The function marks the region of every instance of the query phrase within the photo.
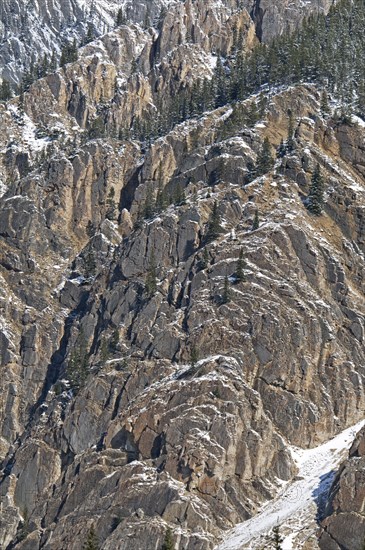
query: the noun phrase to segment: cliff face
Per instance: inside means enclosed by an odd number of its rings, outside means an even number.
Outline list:
[[[244,0],[243,4],[254,20],[258,37],[264,42],[268,42],[276,36],[289,31],[295,29],[302,20],[309,15],[324,12],[326,13],[334,2],[331,0],[310,0],[303,3],[286,0],[278,2],[272,2],[269,0],[258,0],[250,1]]]
[[[81,49],[80,60],[34,83],[21,104],[17,98],[2,106],[0,230],[1,248],[0,457],[2,461],[0,538],[3,548],[36,549],[80,549],[93,525],[103,549],[160,548],[169,525],[179,549],[213,548],[225,529],[248,518],[297,472],[287,444],[312,447],[362,418],[365,398],[363,389],[364,367],[364,168],[362,162],[365,133],[362,124],[345,125],[321,114],[319,91],[305,85],[272,93],[257,125],[238,124],[231,107],[223,107],[181,124],[149,145],[123,139],[119,133],[143,112],[155,116],[159,101],[173,98],[180,86],[212,73],[218,50],[227,55],[232,49],[234,29],[241,30],[247,49],[257,42],[256,29],[247,11],[232,3],[199,1],[174,4],[161,20],[159,30],[124,25]],[[255,162],[264,137],[268,137],[273,152],[287,132],[289,110],[294,114],[295,148],[266,175],[244,185],[250,163]],[[318,218],[309,215],[303,203],[316,163],[321,164],[327,188],[325,214]],[[222,227],[213,240],[207,239],[207,228],[216,204]],[[139,218],[162,194],[173,202]],[[245,260],[244,277],[237,281],[237,264],[241,250]],[[106,131],[93,136],[93,123],[101,117]],[[260,218],[259,229],[251,230],[256,209]],[[256,96],[239,105],[241,109],[252,106]],[[281,19],[287,21],[285,6],[278,5]]]
[[[182,4],[186,4],[190,12],[195,10],[194,2],[183,2],[171,0],[140,0],[136,1],[126,0],[115,1],[67,0],[40,0],[29,3],[22,0],[3,0],[0,7],[0,74],[14,83],[19,83],[25,71],[28,70],[31,62],[42,61],[44,55],[50,60],[53,49],[59,59],[62,45],[75,39],[82,44],[91,28],[94,38],[104,35],[116,26],[117,12],[121,7],[126,21],[130,23],[139,23],[145,26],[157,26],[161,12],[170,6],[171,14],[182,8]],[[327,10],[333,2],[326,0],[311,0],[304,5],[300,2],[295,3],[282,0],[273,4],[264,0],[253,1],[225,0],[221,2],[209,2],[203,9],[208,16],[204,24],[211,26],[210,7],[215,5],[215,9],[224,13],[233,13],[245,8],[255,23],[257,36],[264,41],[268,41],[278,34],[293,28],[307,15],[318,10]],[[164,33],[165,40],[169,40],[169,35]],[[191,19],[191,27],[197,23]],[[197,35],[198,41],[202,42],[202,37]]]
[[[349,453],[349,458],[342,465],[339,471],[332,487],[327,507],[325,511],[325,518],[322,522],[323,531],[320,540],[320,548],[328,550],[349,549],[359,549],[363,548],[365,537],[365,523],[363,511],[364,506],[365,444],[365,431],[363,428],[355,440]]]

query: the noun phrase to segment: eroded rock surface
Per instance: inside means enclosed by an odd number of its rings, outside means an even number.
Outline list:
[[[34,83],[24,97],[24,114],[17,98],[0,107],[3,132],[1,139],[0,258],[0,371],[1,545],[10,549],[74,549],[82,547],[93,524],[103,549],[160,548],[168,525],[180,549],[212,549],[225,530],[255,514],[259,506],[276,494],[282,484],[297,475],[287,444],[312,447],[360,420],[364,410],[364,230],[365,185],[361,157],[365,136],[363,125],[346,126],[320,114],[320,92],[306,85],[274,93],[258,125],[234,124],[231,107],[223,107],[181,124],[151,144],[123,140],[120,131],[143,112],[154,116],[159,97],[172,98],[181,85],[190,85],[200,73],[212,75],[217,51],[231,51],[233,29],[241,29],[248,49],[258,41],[250,13],[235,3],[197,2],[178,3],[162,17],[159,30],[133,25],[120,27],[82,49],[79,60]],[[294,114],[296,147],[265,175],[245,186],[245,179],[266,135],[273,150],[287,137],[288,110]],[[325,214],[315,219],[303,204],[316,163],[320,163],[327,184]],[[216,202],[222,230],[211,242],[207,238],[207,225]],[[163,191],[173,202],[142,218],[147,204]],[[242,249],[245,262],[243,281],[236,280],[237,262]],[[106,132],[95,135],[93,125],[101,116]],[[258,230],[251,230],[256,209],[261,219]],[[224,297],[227,276],[230,297]],[[251,97],[241,107],[253,106]]]

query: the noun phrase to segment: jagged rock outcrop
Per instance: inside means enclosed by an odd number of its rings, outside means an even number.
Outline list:
[[[268,42],[276,36],[295,28],[302,19],[314,13],[327,12],[330,7],[333,3],[332,0],[310,0],[304,3],[297,3],[286,0],[278,2],[272,2],[269,0],[244,0],[242,3],[249,12],[255,23],[257,35],[263,42]]]
[[[332,3],[328,0],[306,2],[304,6],[299,2],[295,3],[284,0],[274,3],[263,0],[252,1],[226,0],[222,2],[194,2],[189,0],[185,2],[169,0],[126,0],[105,2],[101,0],[84,2],[64,0],[40,1],[28,4],[22,0],[10,1],[2,1],[0,16],[0,74],[14,83],[19,83],[24,73],[32,62],[42,61],[44,53],[49,59],[54,49],[59,59],[62,44],[75,38],[80,44],[84,41],[91,27],[94,37],[104,35],[114,27],[118,10],[122,7],[126,21],[142,24],[146,26],[157,26],[162,10],[171,5],[171,16],[164,20],[166,25],[170,24],[178,11],[186,9],[190,21],[185,18],[181,23],[179,31],[181,41],[193,41],[201,45],[208,40],[204,28],[214,29],[215,23],[215,11],[222,14],[234,13],[245,7],[255,24],[256,34],[260,40],[268,41],[289,28],[294,28],[307,14],[320,10],[327,11]],[[225,43],[225,32],[231,41],[232,37],[229,27],[222,33],[208,34],[215,41],[217,50]],[[197,4],[201,4],[204,22],[195,13]],[[171,38],[168,32],[163,35],[167,45]],[[215,7],[209,11],[209,4]]]
[[[212,548],[225,529],[253,515],[261,504],[297,473],[287,445],[313,446],[364,417],[364,227],[365,187],[362,157],[364,126],[343,124],[321,114],[318,89],[307,85],[273,93],[259,123],[248,126],[236,120],[229,105],[183,123],[150,144],[124,140],[119,131],[142,113],[154,116],[159,98],[171,99],[181,86],[192,83],[200,73],[211,76],[217,49],[227,54],[232,46],[233,29],[242,29],[248,49],[257,41],[249,14],[235,4],[200,1],[175,4],[162,20],[159,32],[125,25],[83,48],[79,60],[34,83],[24,97],[23,107],[17,98],[0,107],[2,124],[0,172],[4,194],[0,199],[1,278],[0,439],[2,514],[0,518],[1,544],[6,548],[81,548],[93,524],[103,549],[159,548],[169,525],[180,549]],[[288,111],[294,113],[296,146],[265,175],[247,184],[246,177],[266,135],[274,150],[287,135]],[[304,201],[316,162],[322,166],[327,188],[325,214],[317,219],[308,213]],[[207,228],[216,203],[221,227],[214,239],[207,239]],[[146,214],[146,207],[163,192],[172,202]],[[242,249],[245,260],[244,279],[237,281],[237,262]],[[251,230],[256,209],[261,221],[259,228]],[[101,134],[94,124],[100,116],[106,125]],[[251,107],[255,97],[235,107]]]
[[[325,518],[322,522],[323,531],[320,538],[319,545],[322,550],[337,550],[341,549],[348,550],[360,550],[364,547],[365,533],[364,500],[365,452],[365,429],[361,429],[349,453],[349,457],[342,465],[333,484],[325,514]]]

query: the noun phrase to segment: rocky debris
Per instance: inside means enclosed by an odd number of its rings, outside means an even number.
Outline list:
[[[349,457],[342,465],[333,484],[326,509],[324,513],[324,518],[321,523],[322,531],[319,541],[320,548],[324,550],[354,550],[363,548],[365,537],[365,519],[363,513],[364,502],[365,450],[365,429],[361,429],[349,452]]]

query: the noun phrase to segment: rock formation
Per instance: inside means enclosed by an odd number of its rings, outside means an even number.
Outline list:
[[[348,460],[343,463],[338,473],[332,488],[328,504],[325,513],[325,518],[322,522],[323,532],[320,538],[319,544],[321,549],[330,550],[336,550],[343,549],[348,550],[363,548],[365,537],[365,521],[363,511],[364,503],[365,445],[365,429],[362,429],[351,448],[349,454]]]
[[[92,526],[103,549],[161,548],[168,526],[179,549],[212,549],[227,528],[250,517],[297,472],[287,445],[314,446],[364,417],[364,222],[365,193],[363,155],[365,132],[363,124],[346,124],[321,113],[319,90],[313,85],[270,91],[269,102],[257,124],[236,123],[232,107],[224,106],[181,123],[149,145],[120,135],[143,113],[155,117],[160,99],[171,100],[182,86],[191,85],[201,73],[211,77],[218,53],[230,54],[234,31],[241,31],[247,49],[297,20],[303,9],[281,2],[275,8],[276,27],[268,25],[269,12],[258,21],[261,2],[250,13],[233,1],[200,0],[175,3],[162,17],[158,29],[125,24],[80,49],[79,60],[33,83],[28,92],[0,106],[1,123],[0,274],[0,425],[1,493],[0,544],[3,549],[81,549]],[[295,148],[263,176],[244,184],[266,136],[273,152],[287,135],[288,111],[294,115]],[[320,219],[309,215],[304,202],[316,164],[320,163],[326,182],[326,212]],[[206,237],[214,209],[218,211],[220,230],[213,240]],[[242,250],[245,263],[243,279],[237,280],[237,263]],[[172,200],[147,215],[147,207],[157,204],[162,195]],[[258,98],[253,96],[238,105],[248,109]],[[259,228],[252,230],[256,210],[260,218]],[[142,1],[136,13],[144,17]]]

